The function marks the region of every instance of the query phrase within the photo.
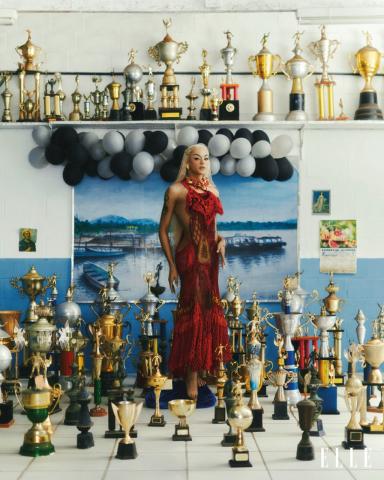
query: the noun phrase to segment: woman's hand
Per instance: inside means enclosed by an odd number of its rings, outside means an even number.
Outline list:
[[[169,268],[169,274],[168,278],[170,289],[172,293],[175,293],[176,291],[175,285],[178,286],[178,282],[179,276],[176,268],[174,265]]]
[[[220,258],[220,262],[222,267],[226,266],[225,265],[225,242],[224,238],[220,237],[219,238],[217,244],[217,253],[219,254]]]

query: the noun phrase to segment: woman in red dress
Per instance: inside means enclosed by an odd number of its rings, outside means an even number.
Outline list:
[[[217,362],[217,349],[220,345],[224,346],[224,361],[230,360],[231,356],[228,340],[227,324],[221,307],[218,283],[219,257],[223,267],[225,262],[225,241],[216,231],[216,214],[223,214],[218,192],[210,177],[210,167],[209,154],[205,145],[199,144],[188,147],[184,154],[177,179],[166,191],[160,223],[159,234],[161,244],[169,264],[169,283],[172,293],[180,278],[180,292],[175,321],[172,349],[168,367],[175,377],[184,376],[189,398],[197,398],[198,386],[203,384],[201,377],[204,372],[213,370]],[[172,219],[174,226],[174,252],[168,234]]]

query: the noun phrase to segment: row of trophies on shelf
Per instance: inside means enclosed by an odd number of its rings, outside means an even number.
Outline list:
[[[267,385],[276,386],[273,420],[288,420],[288,405],[293,416],[296,406],[303,435],[297,449],[297,460],[310,460],[315,457],[310,435],[325,435],[320,415],[337,414],[337,387],[344,387],[346,400],[351,416],[345,431],[344,448],[364,448],[364,433],[384,433],[384,385],[380,367],[384,359],[384,307],[380,306],[379,316],[372,322],[372,339],[365,341],[365,317],[360,309],[356,315],[358,344],[350,344],[344,354],[349,363],[347,379],[342,367],[342,321],[338,314],[343,303],[332,275],[326,290],[328,294],[321,302],[321,314],[314,314],[304,311],[320,297],[316,290],[310,294],[300,287],[300,273],[285,278],[283,288],[278,295],[282,311],[274,313],[261,306],[254,293],[249,309],[240,295],[240,282],[233,276],[228,277],[227,287],[222,303],[228,326],[232,359],[226,365],[223,360],[226,346],[220,344],[215,352],[218,368],[206,379],[216,386],[217,402],[212,423],[228,423],[230,428],[223,438],[222,445],[232,447],[231,467],[251,466],[243,432],[263,432],[263,409],[259,398],[267,396]],[[80,306],[73,301],[73,285],[69,288],[65,303],[57,304],[56,276],[42,277],[33,266],[24,276],[11,279],[11,285],[30,298],[23,329],[18,322],[19,312],[8,311],[0,312],[4,324],[0,331],[0,372],[7,373],[1,389],[8,394],[0,398],[0,423],[5,427],[13,424],[13,401],[6,396],[15,392],[33,425],[25,435],[20,454],[28,456],[46,455],[53,452],[51,415],[58,411],[61,396],[65,390],[70,401],[65,413],[64,425],[76,425],[80,432],[77,439],[77,448],[91,448],[94,444],[91,416],[106,416],[107,412],[102,405],[102,396],[108,396],[108,429],[104,435],[108,438],[124,437],[118,445],[117,458],[125,459],[136,458],[137,452],[133,437],[138,434],[134,427],[142,407],[142,402],[135,401],[132,389],[127,389],[124,382],[126,360],[134,347],[129,323],[125,318],[131,304],[122,300],[114,286],[114,264],[110,263],[108,271],[108,280],[92,306],[97,320],[86,325],[82,320]],[[165,302],[158,297],[166,290],[159,283],[161,264],[155,273],[144,274],[148,292],[139,300],[130,302],[140,308],[136,317],[141,323],[138,345],[139,349],[135,387],[154,390],[155,410],[148,425],[162,427],[166,423],[160,409],[161,390],[172,388],[165,366],[166,345],[165,320],[160,319],[159,311]],[[182,399],[169,401],[170,411],[179,418],[172,440],[187,441],[192,439],[186,419],[196,408],[196,400]],[[90,400],[85,383],[84,349],[90,339],[92,344],[94,407],[88,410]],[[278,352],[276,370],[266,356],[268,328],[272,331]],[[364,362],[364,382],[356,373],[357,361]],[[381,402],[377,407],[372,404],[375,389],[381,390]],[[29,387],[22,390],[18,374],[29,377]],[[383,414],[381,423],[377,415],[370,423],[367,418],[367,411]],[[321,335],[309,335],[308,327],[311,323]],[[46,304],[36,299],[48,292]],[[248,404],[244,404],[243,389],[250,398]],[[18,355],[22,350],[23,358],[20,372]],[[329,344],[329,332],[333,334],[333,348]],[[116,418],[123,429],[116,430]]]
[[[166,34],[163,40],[148,49],[148,53],[159,65],[163,62],[166,66],[160,89],[160,105],[157,113],[154,104],[158,97],[151,67],[148,67],[148,79],[145,84],[146,105],[142,102],[143,91],[139,84],[143,77],[143,68],[136,63],[136,52],[133,48],[129,54],[129,64],[124,68],[125,90],[113,75],[112,81],[104,88],[98,89],[101,79],[98,75],[92,78],[96,88],[87,95],[79,92],[79,76],[76,76],[76,89],[71,95],[73,109],[67,118],[72,121],[89,120],[154,120],[158,118],[172,120],[181,119],[180,92],[173,66],[189,48],[187,42],[175,42],[168,33],[172,20],[165,19]],[[262,85],[257,94],[258,111],[252,119],[263,121],[272,121],[276,119],[273,110],[273,92],[268,83],[269,78],[281,70],[292,82],[287,120],[305,121],[307,117],[305,111],[305,96],[303,88],[303,80],[313,74],[315,69],[301,54],[303,50],[300,44],[301,32],[294,34],[294,56],[285,62],[277,55],[271,53],[267,46],[269,34],[264,34],[261,41],[262,47],[258,53],[249,57],[248,62],[252,75],[262,78]],[[237,50],[232,44],[233,33],[226,31],[227,44],[220,52],[226,68],[225,80],[220,85],[221,95],[208,85],[211,68],[207,61],[207,50],[202,50],[203,62],[199,67],[202,85],[200,92],[203,98],[199,116],[200,120],[239,120],[240,109],[238,96],[239,84],[233,80],[232,73]],[[31,33],[28,29],[28,41],[15,49],[22,59],[17,72],[19,81],[19,121],[41,121],[40,91],[41,70],[35,59],[42,49],[31,42]],[[379,69],[382,53],[372,45],[371,35],[366,32],[366,45],[355,54],[354,72],[359,72],[366,82],[360,94],[360,103],[355,115],[355,120],[384,119],[377,102],[377,94],[372,84],[372,79]],[[309,49],[321,65],[321,76],[315,81],[318,103],[318,120],[334,120],[334,90],[335,82],[329,72],[329,63],[341,42],[327,38],[325,26],[321,26],[321,39],[310,44]],[[61,74],[57,73],[46,82],[44,89],[44,120],[49,122],[65,120],[63,105],[66,95],[62,87]],[[3,122],[12,122],[11,103],[12,94],[9,88],[10,72],[3,72],[0,84],[4,83],[5,87],[2,93],[4,104]],[[192,87],[186,98],[189,102],[187,120],[196,120],[196,105],[195,78],[192,78]],[[34,77],[34,88],[28,90],[25,85],[28,76]],[[335,120],[347,120],[340,100],[341,113]],[[123,98],[123,106],[118,105],[121,94]],[[95,109],[91,115],[91,103]]]

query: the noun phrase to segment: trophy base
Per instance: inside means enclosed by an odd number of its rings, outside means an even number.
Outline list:
[[[219,120],[239,120],[239,100],[224,100],[220,106],[219,107]]]
[[[102,417],[107,415],[107,411],[102,407],[99,404],[91,409],[90,410],[90,416],[93,417]]]
[[[267,389],[267,384],[264,383],[260,390],[258,392],[258,397],[264,398],[268,398]]]
[[[360,97],[359,108],[356,110],[354,118],[356,120],[383,120],[383,115],[381,110],[378,106],[377,101],[377,91],[364,91],[360,93]]]
[[[107,430],[106,432],[105,430],[104,438],[115,438],[113,439],[120,438],[124,438],[125,436],[125,434],[123,430]],[[131,432],[130,435],[131,437]]]
[[[236,440],[236,436],[235,434],[231,434],[227,433],[223,435],[223,440],[221,441],[221,445],[224,447],[233,447],[235,444]]]
[[[337,387],[340,386],[344,386],[345,384],[345,376],[343,375],[336,375],[333,381],[333,382]]]
[[[144,120],[157,120],[157,113],[155,109],[146,109],[144,112]]]
[[[193,440],[189,432],[189,426],[183,427],[178,426],[180,425],[175,425],[175,432],[171,439],[174,441],[189,441]]]
[[[368,424],[370,425],[362,426],[362,428],[364,433],[369,434],[384,434],[384,428],[383,424],[376,425],[372,424]]]
[[[132,116],[129,110],[123,108],[120,112],[120,119],[123,121],[132,121]]]
[[[290,111],[286,117],[285,120],[290,121],[306,121],[307,119],[307,115],[305,111],[301,110],[297,110],[293,111]]]
[[[289,109],[290,111],[285,120],[295,121],[293,120],[306,120],[306,115],[304,111],[305,109],[305,93],[290,93],[289,98]]]
[[[102,396],[106,396],[108,394],[108,390],[112,390],[115,391],[119,389],[114,388],[113,384],[115,379],[114,377],[114,373],[112,372],[101,372],[100,378],[101,380],[101,394]]]
[[[345,428],[345,439],[342,443],[343,448],[346,449],[365,449],[366,447],[364,443],[364,434],[362,430],[356,430]]]
[[[95,446],[94,441],[93,434],[90,432],[81,432],[81,433],[77,435],[77,448],[80,449],[87,449]]]
[[[241,468],[252,467],[252,465],[249,460],[249,454],[248,450],[242,451],[235,451],[233,448],[233,457],[230,461],[229,459],[229,464],[231,468]]]
[[[206,108],[200,110],[199,119],[205,121],[210,121],[212,118],[212,114],[211,109],[204,109]]]
[[[149,424],[148,422],[148,426],[157,427],[162,427],[166,425],[166,421],[164,420],[164,416],[162,415],[158,417],[159,416],[152,415]]]
[[[121,119],[121,117],[120,110],[111,110],[109,116],[108,120],[111,121],[120,121]]]
[[[80,411],[80,405],[78,404],[72,404],[74,405],[69,405],[65,413],[64,425],[75,426],[78,424],[79,415]]]
[[[274,412],[272,415],[272,419],[277,420],[289,420],[290,417],[289,417],[287,409],[287,402],[277,401],[275,402],[274,403]]]
[[[252,409],[252,411],[253,419],[251,424],[248,428],[243,431],[247,432],[261,432],[265,431],[265,428],[263,428],[263,409]]]
[[[182,112],[182,108],[161,108],[160,106],[159,111],[159,119],[162,120],[180,120],[181,118]]]
[[[225,423],[226,421],[226,409],[225,407],[221,407],[215,406],[215,412],[213,420],[212,418],[212,423],[214,424],[218,424]]]
[[[115,458],[124,460],[137,458],[138,454],[137,453],[136,446],[135,442],[127,444],[123,443],[120,442],[118,445],[118,449]]]
[[[316,430],[312,430],[308,432],[310,436],[319,437],[325,436],[325,431],[323,427],[323,423],[321,419],[318,419],[316,422]]]
[[[305,461],[309,461],[314,460],[314,449],[312,444],[310,445],[300,445],[300,443],[297,447],[296,459],[298,460]]]
[[[23,456],[36,457],[49,455],[55,452],[55,448],[50,441],[39,443],[29,444],[31,443],[25,443],[20,447],[19,454]]]
[[[333,386],[327,387],[319,387],[318,392],[319,397],[323,399],[322,411],[322,415],[339,415],[340,413],[337,408],[337,387]]]
[[[133,121],[137,121],[144,120],[144,113],[145,107],[143,103],[141,102],[130,102],[129,105],[129,109]]]
[[[267,122],[272,121],[276,121],[276,116],[271,112],[258,112],[253,116],[253,120],[258,121],[263,121]]]
[[[8,428],[12,425],[14,424],[13,411],[13,403],[12,399],[7,401],[3,403],[0,403],[0,428]]]

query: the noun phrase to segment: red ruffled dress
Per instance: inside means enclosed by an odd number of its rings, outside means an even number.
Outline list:
[[[169,362],[169,368],[175,377],[184,375],[188,367],[193,371],[198,371],[202,370],[213,371],[217,363],[217,347],[221,345],[226,346],[223,352],[224,362],[231,360],[231,350],[229,344],[227,324],[220,301],[218,282],[219,256],[217,252],[215,221],[216,214],[224,214],[219,198],[210,191],[199,193],[184,180],[183,184],[187,190],[186,206],[190,219],[190,231],[191,241],[181,249],[176,249],[175,259],[181,287],[178,305],[175,318],[172,347]]]

